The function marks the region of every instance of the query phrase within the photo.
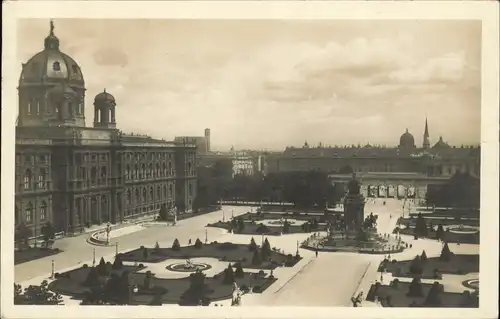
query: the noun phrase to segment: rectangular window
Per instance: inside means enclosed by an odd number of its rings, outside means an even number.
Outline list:
[[[40,207],[40,220],[45,220],[46,218],[46,207]]]
[[[31,222],[32,218],[32,214],[31,210],[26,210],[25,214],[26,216],[26,222],[29,222],[27,223]]]
[[[25,176],[24,179],[24,189],[26,190],[30,189],[30,178],[29,176]]]

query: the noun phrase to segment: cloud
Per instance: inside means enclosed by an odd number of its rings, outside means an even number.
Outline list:
[[[100,66],[105,66],[112,65],[124,67],[128,64],[128,57],[126,53],[122,50],[108,47],[109,48],[100,48],[94,52],[93,57],[96,64]]]

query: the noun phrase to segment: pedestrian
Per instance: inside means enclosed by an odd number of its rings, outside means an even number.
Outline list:
[[[315,253],[316,259],[318,256],[318,249],[316,249]]]
[[[192,243],[192,241],[190,237],[188,244],[189,245],[193,244]]]

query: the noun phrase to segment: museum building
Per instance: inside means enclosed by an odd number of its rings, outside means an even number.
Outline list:
[[[34,236],[40,235],[40,228],[49,221],[53,224],[56,232],[77,233],[90,226],[108,222],[119,223],[131,218],[157,213],[163,203],[170,209],[178,208],[179,213],[190,211],[196,194],[197,168],[196,145],[172,142],[152,138],[146,135],[126,134],[117,128],[116,118],[117,102],[113,96],[105,90],[94,97],[94,127],[85,127],[85,83],[81,68],[74,59],[60,51],[59,39],[54,35],[54,26],[51,21],[50,34],[45,38],[43,51],[36,54],[23,65],[18,87],[19,111],[16,127],[15,174],[15,216],[16,226],[22,223],[32,229]]]

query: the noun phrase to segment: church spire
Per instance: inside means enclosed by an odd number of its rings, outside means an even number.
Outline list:
[[[428,124],[427,117],[426,115],[425,126],[425,127],[423,139],[423,148],[426,149],[430,147],[429,135]]]

